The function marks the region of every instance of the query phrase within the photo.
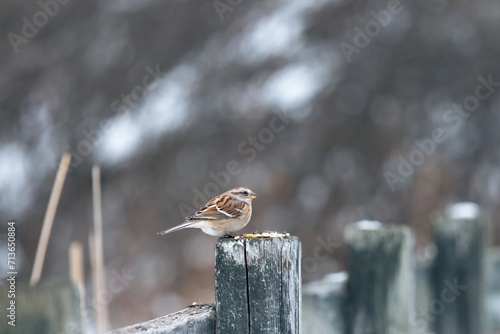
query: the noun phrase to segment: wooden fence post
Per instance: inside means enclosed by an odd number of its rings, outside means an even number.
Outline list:
[[[473,203],[458,203],[448,207],[445,214],[436,219],[433,230],[437,251],[437,255],[433,271],[434,300],[431,304],[430,312],[435,318],[435,329],[437,334],[445,333],[464,334],[484,334],[484,320],[485,260],[488,224],[487,219],[481,216],[479,207]]]
[[[348,276],[346,272],[338,272],[340,273],[329,274],[320,281],[312,282],[304,286],[303,291],[303,322],[302,322],[304,333],[325,334],[345,334],[344,313],[344,305],[346,297],[346,288]]]
[[[413,313],[414,297],[414,280],[413,269],[414,265],[413,252],[413,235],[408,227],[383,225],[379,222],[363,221],[347,226],[345,233],[349,273],[346,312],[346,329],[348,334],[360,334],[364,333],[383,334],[405,334],[412,333],[410,317]]]
[[[492,248],[487,255],[487,281],[488,281],[486,294],[487,298],[486,302],[487,308],[487,328],[486,333],[500,333],[500,248]]]
[[[301,299],[301,276],[300,272],[301,250],[300,242],[297,237],[286,237],[284,238],[261,238],[243,239],[223,238],[218,240],[216,248],[215,265],[215,283],[217,322],[217,334],[223,334],[236,333],[240,334],[255,333],[300,333]]]

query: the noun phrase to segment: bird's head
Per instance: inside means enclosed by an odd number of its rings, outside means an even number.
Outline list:
[[[240,200],[242,201],[249,202],[253,199],[257,197],[257,196],[254,192],[249,189],[245,187],[237,187],[228,191],[228,193]]]

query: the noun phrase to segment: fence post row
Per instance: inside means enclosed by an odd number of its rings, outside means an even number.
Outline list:
[[[215,283],[216,305],[197,305],[167,316],[112,332],[116,334],[135,333],[161,334],[172,333],[220,333],[298,333],[331,334],[414,334],[428,333],[445,334],[481,334],[500,331],[499,310],[494,307],[500,300],[500,251],[488,248],[488,220],[481,213],[476,204],[460,203],[448,207],[445,212],[434,219],[433,230],[435,245],[426,249],[424,255],[414,256],[414,237],[410,228],[398,225],[384,225],[378,222],[363,221],[349,225],[344,233],[349,271],[329,275],[322,280],[307,284],[301,294],[301,246],[298,237],[241,239],[224,238],[217,241],[215,264]],[[300,316],[303,309],[303,324]]]

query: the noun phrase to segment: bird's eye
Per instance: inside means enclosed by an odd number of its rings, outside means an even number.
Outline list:
[[[250,195],[249,194],[247,191],[243,191],[242,194],[246,196]]]

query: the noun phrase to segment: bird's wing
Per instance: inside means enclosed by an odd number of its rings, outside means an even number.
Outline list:
[[[229,198],[225,200],[217,199],[208,203],[202,208],[193,215],[188,217],[186,221],[209,220],[229,219],[233,218],[237,218],[242,215],[244,207],[247,203]]]

